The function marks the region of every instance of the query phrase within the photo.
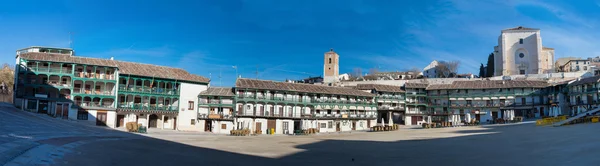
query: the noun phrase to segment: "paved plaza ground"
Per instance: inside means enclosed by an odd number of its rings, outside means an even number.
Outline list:
[[[7,106],[2,106],[0,112],[0,155],[7,156],[0,164],[15,165],[210,165],[382,165],[395,165],[600,165],[600,124],[585,124],[560,127],[536,127],[533,123],[522,124],[432,129],[403,129],[399,131],[374,133],[366,132],[323,134],[307,136],[258,136],[238,137],[223,135],[165,130],[150,130],[148,134],[133,134],[99,127],[89,126],[63,120],[42,117],[23,112],[14,112]]]

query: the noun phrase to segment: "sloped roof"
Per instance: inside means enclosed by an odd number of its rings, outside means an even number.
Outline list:
[[[43,61],[58,62],[72,63],[81,64],[102,66],[115,67],[119,68],[119,73],[122,74],[134,75],[152,77],[170,79],[189,81],[195,82],[208,83],[209,79],[204,77],[192,74],[182,69],[155,65],[121,61],[105,59],[74,56],[62,54],[49,53],[30,52],[18,55],[23,59]]]
[[[105,59],[94,58],[82,57],[72,56],[65,54],[48,53],[32,52],[27,52],[29,53],[24,53],[19,55],[21,58],[30,60],[45,61],[56,62],[73,63],[91,65],[103,66],[112,67],[117,67],[117,66],[116,62],[111,60]]]
[[[487,89],[510,88],[544,88],[550,85],[546,81],[524,80],[479,80],[475,81],[455,81],[451,84],[445,84],[431,85],[427,87],[427,90],[452,89]]]
[[[199,95],[202,96],[235,96],[235,94],[233,92],[232,88],[228,87],[211,87],[206,90],[201,92]]]
[[[407,82],[406,84],[405,82],[405,88],[427,88],[428,84],[426,83],[411,83]]]
[[[374,90],[384,92],[399,92],[401,93],[406,92],[402,90],[400,86],[387,85],[375,84],[357,84],[356,89],[363,90]]]
[[[554,48],[546,47],[542,47],[543,50],[554,50]]]
[[[345,95],[354,96],[358,96],[373,97],[376,95],[370,93],[361,91],[356,89],[349,88],[335,87],[326,86],[309,84],[301,84],[295,83],[279,82],[263,80],[252,79],[242,78],[238,78],[236,82],[236,88],[242,89],[244,88],[255,89],[274,90],[289,91],[310,93],[323,94]]]
[[[600,76],[594,76],[592,77],[584,78],[577,81],[575,81],[572,83],[567,86],[570,86],[582,85],[584,84],[595,83],[600,82]]]

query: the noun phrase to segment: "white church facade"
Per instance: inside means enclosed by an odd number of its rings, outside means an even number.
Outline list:
[[[494,47],[494,76],[511,75],[540,74],[552,72],[554,57],[554,48],[543,47],[539,29],[529,28],[518,26],[520,27],[511,28],[502,30],[498,40],[498,45]]]

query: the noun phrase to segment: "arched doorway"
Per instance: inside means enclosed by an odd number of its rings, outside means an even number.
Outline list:
[[[148,127],[151,128],[156,128],[157,126],[157,122],[158,116],[155,114],[153,114],[149,116],[149,122]]]

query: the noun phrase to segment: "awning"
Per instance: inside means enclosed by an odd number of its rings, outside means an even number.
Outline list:
[[[473,100],[473,98],[467,98],[464,100]]]
[[[506,97],[499,97],[499,99],[506,99]]]
[[[490,100],[490,98],[486,97],[482,97],[482,100]]]
[[[478,97],[476,97],[472,100],[482,100],[482,98]]]
[[[498,99],[498,97],[490,97],[490,99]]]
[[[507,99],[514,99],[514,96],[508,96]]]
[[[455,98],[449,98],[449,100],[458,100]]]
[[[463,98],[457,98],[457,100],[466,100]]]

